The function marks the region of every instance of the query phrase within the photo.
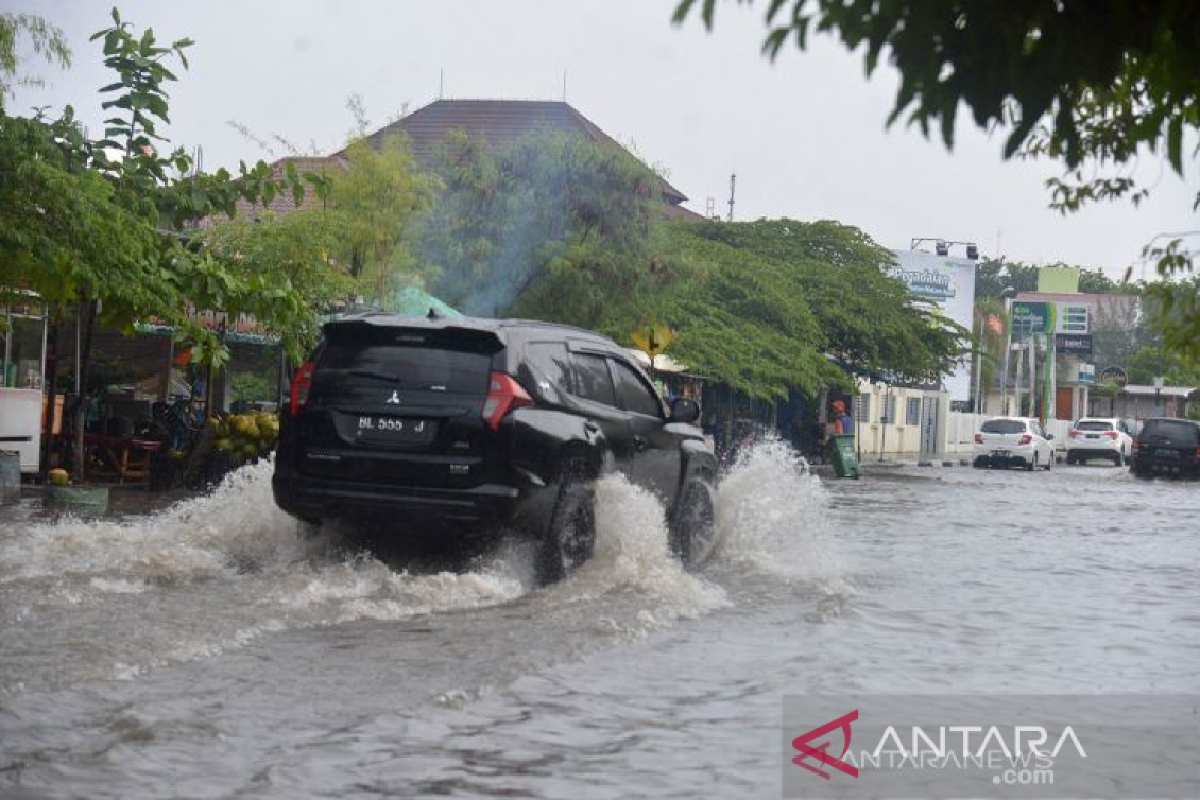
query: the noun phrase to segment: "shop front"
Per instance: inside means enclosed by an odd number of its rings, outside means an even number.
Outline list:
[[[43,377],[45,370],[46,319],[44,310],[31,295],[26,302],[19,301],[0,308],[0,450],[18,452],[21,472],[32,473],[39,470],[43,408]]]

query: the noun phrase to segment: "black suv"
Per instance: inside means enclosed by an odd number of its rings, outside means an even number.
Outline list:
[[[1153,418],[1145,421],[1141,431],[1134,439],[1131,470],[1134,475],[1145,477],[1157,474],[1200,477],[1200,423],[1191,420],[1170,418]]]
[[[591,556],[595,535],[593,480],[615,470],[657,495],[667,510],[672,549],[689,565],[704,557],[714,540],[713,484],[717,463],[696,426],[700,407],[693,401],[679,398],[668,412],[640,366],[615,342],[592,332],[539,322],[431,316],[427,319],[366,312],[325,324],[321,343],[292,379],[290,406],[283,415],[272,488],[279,507],[305,521],[344,520],[384,529],[396,536],[524,533],[536,541],[536,570],[541,581],[558,579]]]

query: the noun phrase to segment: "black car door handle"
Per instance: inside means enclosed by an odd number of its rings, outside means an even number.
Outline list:
[[[632,440],[635,447],[638,451],[646,449],[648,443],[646,438],[639,435],[635,435]]]

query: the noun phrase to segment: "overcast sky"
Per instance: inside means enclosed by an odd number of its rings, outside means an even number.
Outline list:
[[[887,247],[907,247],[914,236],[978,242],[983,253],[1043,264],[1059,261],[1103,268],[1115,276],[1139,260],[1142,246],[1158,233],[1200,228],[1190,208],[1198,183],[1194,174],[1181,181],[1155,158],[1142,159],[1137,176],[1156,187],[1152,199],[1136,210],[1127,204],[1100,206],[1064,218],[1048,209],[1044,179],[1057,173],[1050,165],[1002,161],[1002,142],[960,122],[955,151],[902,126],[884,129],[897,79],[886,66],[867,81],[860,55],[847,53],[831,40],[821,38],[805,53],[789,50],[772,65],[760,53],[763,1],[749,9],[727,1],[710,36],[696,18],[679,29],[669,23],[674,0],[228,0],[196,1],[126,0],[119,6],[125,18],[154,29],[161,41],[191,36],[190,66],[172,92],[172,142],[202,149],[205,169],[273,157],[228,125],[233,119],[267,140],[274,134],[324,153],[340,148],[353,121],[344,103],[352,92],[362,95],[368,118],[379,127],[406,107],[411,111],[437,98],[443,72],[445,98],[562,100],[565,71],[567,101],[620,142],[633,143],[644,158],[661,168],[701,214],[710,196],[724,216],[732,171],[737,173],[735,219],[786,216],[804,220],[832,219],[858,226]],[[107,25],[111,3],[88,0],[0,0],[2,8],[41,14],[66,32],[76,56],[69,72],[37,67],[51,82],[46,89],[22,89],[10,109],[22,114],[32,106],[71,103],[95,134],[102,128],[97,89],[109,81],[89,34]]]

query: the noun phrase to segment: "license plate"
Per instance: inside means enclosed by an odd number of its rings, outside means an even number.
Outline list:
[[[1100,438],[1099,434],[1087,434],[1086,437],[1088,439],[1096,439]]]
[[[359,416],[357,426],[357,436],[390,441],[405,442],[421,442],[431,440],[437,423],[426,419],[383,416]]]
[[[1179,451],[1166,449],[1157,449],[1154,453],[1156,457],[1172,460],[1179,459],[1181,455]]]
[[[1005,450],[993,450],[991,454],[994,457],[1006,457],[1009,455],[1009,451]]]

